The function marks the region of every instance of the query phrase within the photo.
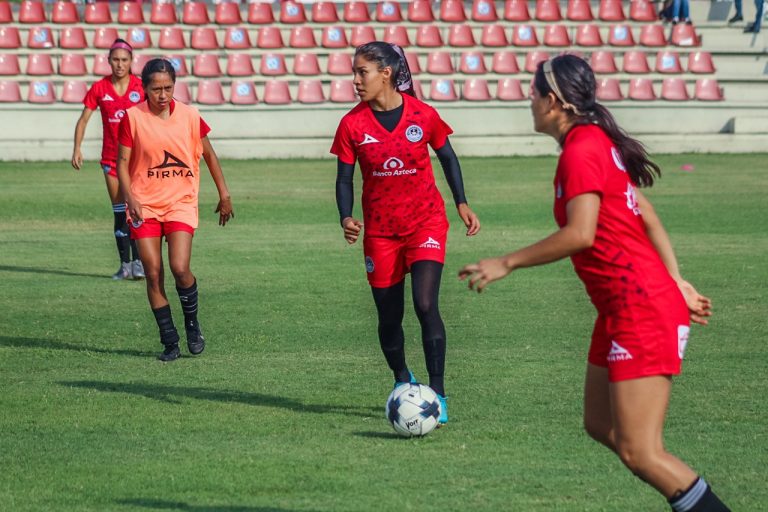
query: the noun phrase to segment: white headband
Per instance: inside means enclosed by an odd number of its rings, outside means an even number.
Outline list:
[[[581,112],[573,105],[565,101],[557,83],[555,75],[552,68],[552,59],[543,62],[543,72],[547,83],[562,104],[564,109],[573,111],[578,116],[583,116],[586,114]]]

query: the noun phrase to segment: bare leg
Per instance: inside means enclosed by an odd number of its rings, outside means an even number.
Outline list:
[[[171,271],[175,279],[177,288],[187,288],[191,286],[195,283],[195,278],[190,269],[192,243],[193,235],[183,231],[178,231],[169,234],[166,236],[168,243],[168,253]]]
[[[153,310],[169,305],[164,287],[164,277],[161,241],[161,237],[154,237],[152,238],[144,238],[138,239],[141,257],[146,276],[147,289],[147,293],[150,305]]]
[[[608,369],[588,363],[585,382],[584,403],[584,427],[589,436],[614,451],[616,450],[609,390]]]

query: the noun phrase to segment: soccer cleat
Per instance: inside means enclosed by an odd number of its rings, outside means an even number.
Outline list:
[[[116,273],[112,275],[112,280],[129,280],[133,278],[132,268],[130,262],[121,263],[121,266]]]
[[[419,383],[413,374],[409,369],[409,382],[406,383],[416,384]],[[400,385],[407,382],[404,382],[399,381],[395,380],[393,388],[395,388]]]
[[[131,262],[132,279],[136,280],[140,280],[146,278],[145,274],[141,260],[137,259]]]
[[[437,394],[438,399],[440,402],[440,415],[438,421],[439,425],[445,425],[448,421],[448,416],[447,397]]]
[[[164,362],[170,362],[175,360],[180,357],[180,351],[178,343],[170,345],[165,345],[164,351],[158,356],[158,359]]]
[[[185,328],[187,340],[187,344],[189,351],[192,355],[199,355],[205,350],[205,339],[203,336],[198,323],[194,322],[186,325]]]
[[[729,25],[736,22],[743,21],[743,17],[741,14],[737,14],[728,20]]]

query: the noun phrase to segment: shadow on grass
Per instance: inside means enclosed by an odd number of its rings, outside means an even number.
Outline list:
[[[0,336],[0,346],[20,348],[67,350],[79,352],[91,352],[105,354],[125,355],[139,357],[154,357],[157,352],[132,349],[121,349],[90,346],[36,338],[29,338]]]
[[[270,507],[260,507],[229,505],[191,505],[184,502],[180,502],[150,499],[130,499],[128,500],[117,500],[119,504],[135,506],[152,509],[163,510],[173,510],[195,512],[293,512],[289,509]]]
[[[28,267],[4,265],[0,265],[0,271],[27,273],[31,273],[50,274],[67,276],[112,279],[110,275],[95,274],[72,272],[63,270],[35,267]]]
[[[367,418],[375,418],[380,416],[379,408],[341,405],[309,404],[293,399],[259,393],[192,387],[173,386],[137,383],[116,383],[93,381],[59,381],[60,385],[77,388],[92,389],[105,392],[133,394],[168,403],[180,403],[179,399],[188,398],[229,403],[234,402],[255,406],[279,408],[302,413],[327,414],[338,414],[355,416]]]
[[[389,440],[396,439],[410,439],[392,432],[366,431],[360,432],[354,432],[353,435],[360,437],[370,438],[385,439]]]

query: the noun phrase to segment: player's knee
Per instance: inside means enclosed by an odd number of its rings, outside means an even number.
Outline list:
[[[414,302],[414,307],[418,318],[423,319],[428,318],[433,315],[437,315],[438,311],[436,302],[432,298],[426,297],[421,298],[417,298]]]
[[[191,280],[191,272],[189,266],[186,264],[176,264],[172,262],[170,266],[172,274],[177,282],[185,282]]]
[[[648,449],[643,447],[635,446],[629,443],[618,443],[616,450],[619,457],[624,465],[634,474],[641,478],[657,463],[658,459],[654,450]]]
[[[162,275],[159,268],[144,265],[145,278],[147,282],[148,287],[153,288],[158,288],[160,285],[162,279]]]

